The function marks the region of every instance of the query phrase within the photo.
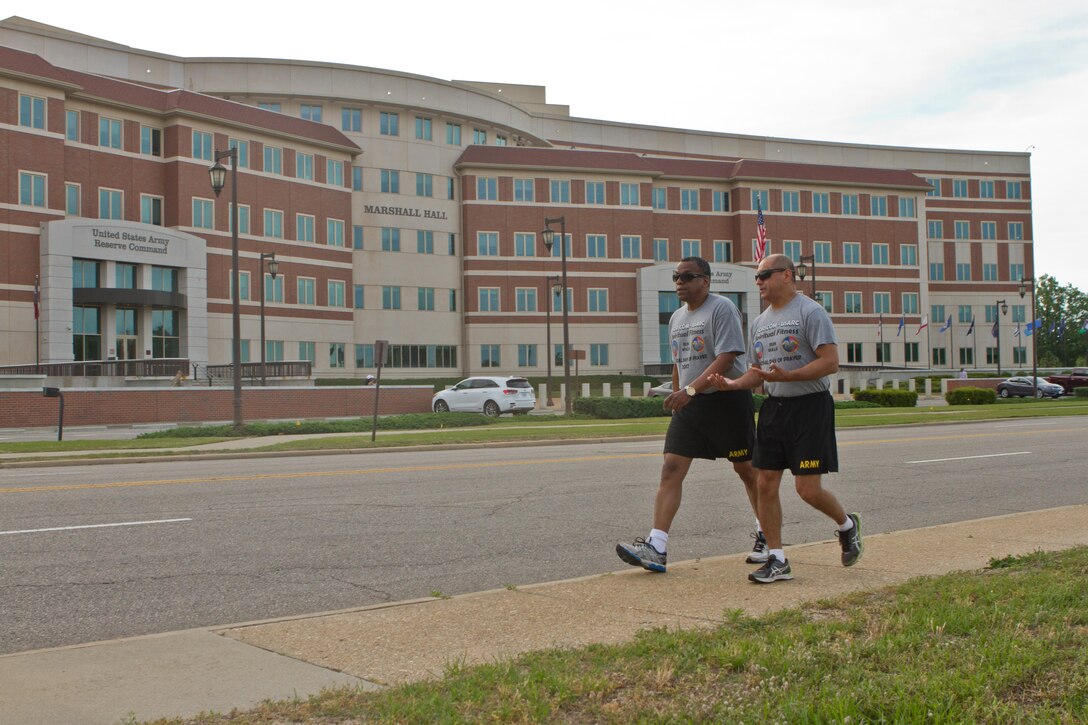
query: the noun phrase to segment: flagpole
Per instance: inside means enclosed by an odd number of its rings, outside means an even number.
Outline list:
[[[950,372],[953,367],[952,362],[953,362],[952,349],[951,345],[954,337],[954,328],[951,322],[951,315],[949,319],[950,324],[949,325],[947,343],[948,341],[948,361]]]
[[[35,325],[35,341],[36,363],[36,372],[40,372],[40,311],[40,275],[35,275],[34,309]]]
[[[975,331],[975,318],[973,314],[970,331],[972,336],[972,357],[974,362],[974,366],[977,371],[978,368],[977,345],[977,335]]]
[[[883,341],[883,333],[882,312],[879,316],[878,328],[880,348],[881,353],[880,358],[880,366],[884,367],[885,362],[884,358]]]

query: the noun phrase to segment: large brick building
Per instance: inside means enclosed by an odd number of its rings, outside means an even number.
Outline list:
[[[287,60],[180,58],[122,46],[11,17],[0,25],[0,231],[0,364],[136,357],[183,357],[199,364],[231,361],[229,196],[214,196],[206,174],[217,149],[238,147],[243,360],[259,359],[258,281],[261,254],[275,254],[280,274],[265,278],[268,359],[310,359],[318,376],[359,376],[373,369],[373,340],[388,339],[397,376],[458,375],[492,369],[536,375],[561,357],[558,241],[549,255],[540,238],[545,218],[563,218],[567,233],[570,340],[589,372],[664,372],[669,363],[663,325],[677,304],[669,274],[681,256],[700,255],[713,263],[712,289],[735,300],[748,319],[760,310],[752,274],[757,206],[764,211],[771,248],[815,268],[814,292],[837,323],[844,363],[947,368],[993,365],[999,351],[991,330],[998,319],[1003,362],[1030,361],[1030,338],[1013,334],[1030,316],[1030,299],[1018,296],[1019,280],[1032,274],[1031,184],[1028,154],[889,147],[754,137],[574,118],[564,106],[547,104],[543,87],[448,81],[371,68]],[[40,316],[35,337],[34,277],[40,277]],[[996,311],[999,298],[1009,302],[1008,316]]]

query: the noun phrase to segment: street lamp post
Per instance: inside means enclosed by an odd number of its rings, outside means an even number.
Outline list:
[[[276,279],[278,271],[278,263],[275,259],[275,253],[260,253],[260,337],[261,353],[260,357],[261,365],[261,382],[262,386],[266,386],[266,351],[265,328],[265,292],[264,273],[265,259],[269,260],[269,270],[272,281]]]
[[[799,256],[799,263],[796,267],[797,275],[803,282],[808,272],[807,262],[811,263],[811,297],[815,302],[816,298],[816,266],[815,255]]]
[[[550,408],[553,404],[553,400],[551,396],[552,386],[552,363],[553,355],[551,339],[551,332],[550,313],[552,304],[551,298],[546,304],[546,353],[547,363],[546,406]],[[562,294],[561,283],[558,277],[548,277],[546,281],[546,295],[558,295]]]
[[[565,217],[544,218],[545,229],[541,233],[544,244],[550,255],[554,242],[555,231],[550,227],[554,223],[560,224],[562,313],[563,321],[563,355],[565,394],[565,413],[569,416],[572,412],[572,392],[570,382],[570,353],[569,330],[569,315],[567,295],[567,259],[565,221]]]
[[[208,170],[212,188],[218,198],[225,184],[226,170],[220,162],[223,158],[229,158],[231,163],[231,234],[232,256],[232,359],[234,426],[237,430],[243,426],[242,404],[240,311],[239,294],[239,252],[238,229],[237,178],[237,162],[238,154],[236,146],[223,151],[215,150],[215,164]]]
[[[1035,307],[1036,303],[1035,286],[1034,278],[1021,278],[1019,286],[1019,294],[1022,300],[1030,287],[1032,299],[1031,308],[1031,320],[1033,340],[1032,343],[1032,378],[1033,394],[1037,399],[1038,395],[1036,344],[1038,331],[1035,328],[1036,312]]]
[[[1000,316],[1007,314],[1008,306],[1005,300],[997,300],[995,304],[995,330],[997,331],[996,338],[996,354],[997,376],[1001,378],[1000,347]]]

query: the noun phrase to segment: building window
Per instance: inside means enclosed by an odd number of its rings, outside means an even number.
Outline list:
[[[764,211],[769,211],[769,191],[764,189],[765,190],[751,189],[751,209],[761,209]]]
[[[27,172],[19,172],[19,204],[23,206],[42,207],[46,206],[46,175]]]
[[[932,239],[943,239],[943,222],[940,220],[930,220],[927,224],[928,236]]]
[[[297,300],[297,304],[311,306],[316,305],[316,280],[313,278],[298,276],[296,284]]]
[[[1018,181],[1006,181],[1006,198],[1011,199],[1022,199],[1022,182]]]
[[[871,206],[870,213],[871,216],[879,216],[884,217],[888,215],[887,210],[887,197],[882,195],[878,196],[875,195],[870,197]]]
[[[681,189],[680,194],[681,210],[690,211],[695,211],[699,210],[699,189]]]
[[[816,241],[814,244],[814,252],[815,262],[819,264],[830,264],[832,260],[831,257],[831,242],[821,241]]]
[[[980,198],[993,199],[995,186],[993,180],[982,180],[980,183]]]
[[[958,348],[959,354],[959,364],[962,366],[969,366],[974,364],[974,352],[973,348],[966,348],[962,347]]]
[[[240,234],[250,234],[250,207],[247,205],[238,205],[238,228]],[[228,231],[232,230],[233,220],[231,214],[233,206],[228,203]]]
[[[477,200],[486,200],[495,201],[498,199],[497,188],[497,177],[477,177]]]
[[[932,366],[939,367],[947,366],[947,352],[945,348],[941,347],[932,348]]]
[[[327,245],[337,247],[345,247],[345,225],[344,221],[335,219],[326,219],[326,241]]]
[[[652,208],[657,209],[667,209],[667,188],[653,188],[651,194]]]
[[[416,195],[422,197],[433,197],[433,176],[430,174],[420,173],[416,173]]]
[[[970,238],[970,223],[967,221],[954,221],[954,238],[964,240]]]
[[[891,362],[891,343],[889,342],[876,343],[876,362],[885,364]]]
[[[65,137],[67,141],[80,142],[81,138],[80,131],[80,111],[68,110],[65,115]]]
[[[45,114],[46,104],[44,98],[20,94],[19,99],[19,126],[40,129],[45,129]]]
[[[653,241],[653,252],[655,261],[668,261],[668,240],[666,239],[655,238]]]
[[[832,312],[833,296],[831,292],[816,292],[815,300],[830,314]]]
[[[983,281],[998,281],[998,265],[995,263],[983,263],[982,267],[983,277]]]
[[[498,232],[477,232],[477,254],[480,256],[497,256],[499,253]]]
[[[383,227],[381,231],[381,250],[387,252],[400,252],[400,228],[395,228]]]
[[[847,343],[847,362],[852,363],[859,363],[863,362],[863,343]]]
[[[244,140],[234,139],[232,138],[228,140],[228,148],[237,149],[237,164],[238,168],[249,168],[249,142]]]
[[[449,311],[453,312],[457,312],[457,290],[453,289],[449,289]]]
[[[900,247],[900,265],[905,266],[917,266],[917,245],[911,244],[902,244]]]
[[[606,203],[605,198],[605,186],[604,182],[598,181],[586,181],[585,188],[586,204],[593,205],[603,205]]]
[[[800,212],[799,191],[782,191],[782,210],[785,212],[789,212],[796,213]]]
[[[238,277],[239,279],[239,300],[248,300],[252,299],[250,292],[250,273],[247,271],[239,271]],[[228,299],[233,299],[233,270],[228,270]]]
[[[264,236],[281,239],[283,238],[283,212],[279,210],[265,209],[263,215],[263,224]]]
[[[192,158],[207,161],[214,161],[213,138],[213,133],[192,130]],[[100,126],[102,121],[107,119],[100,119]],[[114,148],[120,148],[119,144]],[[100,141],[100,145],[107,145],[101,143]]]
[[[314,216],[306,214],[296,214],[296,240],[302,242],[308,242],[313,243],[315,239],[315,220]]]
[[[1010,272],[1009,279],[1014,281],[1024,279],[1024,263],[1010,263]]]
[[[388,193],[399,194],[399,171],[396,170],[382,169],[380,173],[381,177],[380,191],[384,193]]]
[[[965,263],[956,263],[956,281],[967,281],[971,280],[971,264],[967,262]]]
[[[100,266],[99,262],[89,260],[73,259],[72,266],[72,274],[73,272],[72,285],[73,288],[100,288]]]
[[[352,169],[352,191],[363,191],[363,167],[353,166]]]
[[[902,293],[901,301],[904,314],[918,314],[919,310],[919,294],[914,292]]]
[[[180,354],[180,333],[179,314],[178,310],[158,309],[152,309],[152,358],[178,358]]]
[[[496,344],[490,344],[488,345],[481,345],[481,367],[500,367],[500,346]]]
[[[534,233],[528,233],[520,232],[514,234],[515,246],[515,256],[524,257],[529,257],[536,256],[535,248],[536,238]]]
[[[620,204],[626,206],[640,206],[640,185],[637,183],[620,183],[619,187],[620,193]]]
[[[607,257],[607,239],[605,235],[589,234],[586,238],[587,251],[586,256],[589,258],[603,258]]]
[[[873,259],[872,263],[875,265],[889,265],[889,245],[885,243],[874,243],[872,246],[872,255]]]
[[[261,109],[279,113],[282,109],[281,103],[277,102],[258,102],[257,107]]]
[[[533,344],[518,344],[518,367],[537,367],[537,345]]]
[[[271,302],[280,303],[284,303],[284,275],[279,275],[274,279],[271,274],[266,272],[263,281],[266,301]]]
[[[626,259],[641,259],[641,237],[630,235],[621,235],[621,256]]]
[[[263,152],[263,169],[265,173],[282,174],[283,165],[282,161],[283,157],[283,152],[282,148],[270,146],[265,146]]]
[[[162,149],[161,145],[162,135],[161,129],[142,125],[140,127],[140,153],[144,155],[161,156]]]
[[[447,199],[452,200],[456,198],[456,188],[455,181],[453,177],[447,177]]]
[[[905,362],[919,362],[919,344],[916,342],[911,342],[909,343],[904,343]]]
[[[857,242],[844,242],[843,247],[843,264],[857,265],[861,263],[861,258],[860,254],[861,248],[861,244]]]
[[[795,264],[800,262],[801,252],[801,241],[783,241],[783,253]]]
[[[342,187],[344,184],[344,166],[343,162],[330,159],[326,159],[326,183],[333,186]]]
[[[515,308],[517,312],[537,312],[537,288],[516,288],[515,292],[516,304]]]
[[[941,180],[938,178],[926,178],[926,182],[932,187],[926,193],[926,197],[937,197],[941,196]]]
[[[99,219],[114,219],[118,220],[123,219],[123,192],[119,190],[99,188]]]
[[[1023,240],[1023,222],[1008,222],[1008,236],[1009,240]]]
[[[329,364],[330,368],[337,369],[345,368],[346,364],[345,357],[345,343],[329,343]]]
[[[830,214],[830,194],[826,192],[814,192],[812,196],[813,206],[813,213],[826,214]]]
[[[890,313],[890,293],[884,292],[874,293],[874,303],[873,312],[879,314],[886,313]]]
[[[841,199],[842,201],[842,215],[859,215],[859,196],[856,194],[843,194]]]
[[[697,257],[701,256],[701,240],[681,239],[681,252],[682,258],[687,257]]]
[[[560,258],[564,252],[568,258],[572,257],[572,235],[568,233],[564,236],[566,237],[559,240],[564,243],[562,249],[559,244],[552,244],[551,257]]]
[[[427,117],[415,116],[415,137],[417,140],[430,141],[432,140],[432,119]]]
[[[989,221],[981,222],[981,235],[984,240],[996,240],[996,222]]]
[[[340,308],[346,307],[346,302],[345,291],[346,285],[344,281],[336,280],[328,280],[327,284],[328,306]]]
[[[507,146],[508,144],[507,137],[502,135],[496,134],[495,145],[498,146]]]
[[[399,114],[392,112],[383,112],[380,112],[380,135],[391,136],[399,136]]]
[[[313,157],[312,153],[296,153],[295,158],[295,179],[304,179],[307,181],[313,181]]]
[[[953,197],[962,198],[968,197],[968,184],[967,180],[961,179],[953,179]]]
[[[916,218],[916,208],[915,199],[912,197],[899,197],[899,217],[910,218]]]
[[[434,232],[430,230],[417,230],[417,254],[434,254]]]
[[[435,311],[434,288],[430,287],[419,287],[418,292],[417,309],[423,311]]]
[[[123,148],[122,141],[122,123],[120,120],[100,117],[99,122],[99,146],[118,149]],[[196,150],[194,147],[194,158],[201,158],[195,156]]]
[[[559,294],[553,291],[551,295],[552,303],[552,312],[562,312],[563,297]],[[573,290],[570,288],[566,288],[566,309],[569,311],[573,310]]]
[[[312,364],[316,364],[316,343],[311,341],[300,341],[298,344],[298,351],[299,359],[308,361]]]
[[[401,288],[398,286],[383,286],[382,291],[382,308],[385,310],[397,310],[401,309]]]
[[[485,130],[477,128],[473,128],[473,144],[477,144],[486,145],[487,141],[487,134]]]
[[[592,343],[590,346],[590,366],[607,366],[609,363],[609,345],[601,343]]]
[[[727,240],[713,240],[713,261],[716,263],[728,263],[732,262],[732,242]]]
[[[284,360],[284,342],[281,340],[266,340],[265,347],[265,357],[267,362],[280,362]]]
[[[302,119],[318,122],[322,122],[323,119],[322,106],[313,104],[300,104],[300,115]]]
[[[137,267],[135,264],[117,263],[115,267],[115,286],[119,289],[137,289]]]
[[[496,312],[500,311],[499,304],[499,288],[495,287],[482,287],[478,289],[478,310],[481,312]]]
[[[973,308],[969,305],[957,305],[957,321],[964,324],[969,323],[973,320]]]
[[[159,291],[174,292],[178,291],[179,285],[179,270],[175,268],[157,266],[153,266],[151,272],[152,290]]]
[[[360,108],[342,107],[341,122],[342,130],[348,132],[361,132],[362,128],[362,112]]]
[[[608,290],[605,288],[592,288],[588,290],[588,310],[591,312],[607,312],[609,308],[608,305]]]
[[[362,225],[352,225],[353,241],[353,249],[358,250],[362,250],[364,247],[364,234]]]
[[[845,292],[844,296],[845,312],[855,314],[862,312],[862,292]]]
[[[353,300],[355,309],[364,309],[364,285],[358,284],[353,286]]]
[[[1011,319],[1013,322],[1020,323],[1024,322],[1026,318],[1025,314],[1026,306],[1024,305],[1010,305],[1010,309]]]
[[[533,202],[535,196],[534,179],[514,179],[514,201],[519,202]]]
[[[192,200],[192,226],[198,228],[214,229],[214,205],[212,200],[194,197]]]
[[[81,185],[74,183],[65,183],[65,194],[66,214],[73,216],[81,216]]]
[[[553,203],[570,203],[570,182],[565,180],[552,180],[550,183],[550,201]]]
[[[446,124],[446,143],[449,145],[461,146],[461,125],[448,122]]]
[[[946,319],[945,314],[945,305],[931,305],[930,319],[936,324],[938,323],[942,325]],[[904,313],[907,312],[904,306]]]

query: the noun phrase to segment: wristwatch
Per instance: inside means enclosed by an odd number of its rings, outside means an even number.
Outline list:
[[[688,396],[693,397],[697,395],[697,391],[694,386],[690,385],[686,385],[684,390]]]

